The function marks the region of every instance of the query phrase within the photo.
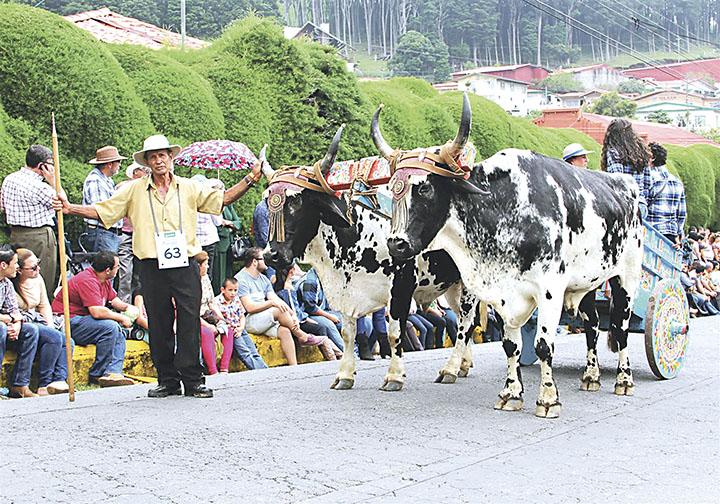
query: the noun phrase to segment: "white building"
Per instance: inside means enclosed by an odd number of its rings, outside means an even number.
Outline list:
[[[638,119],[648,121],[650,116],[654,113],[663,112],[669,116],[673,125],[686,129],[699,132],[720,127],[720,109],[687,103],[659,102],[639,106],[634,114]]]
[[[503,77],[478,73],[473,73],[452,81],[433,85],[434,88],[441,92],[454,90],[465,91],[481,96],[497,104],[510,114],[518,116],[526,116],[529,110],[527,100],[529,83]]]
[[[598,88],[606,90],[614,89],[622,82],[629,79],[618,70],[605,64],[597,64],[589,66],[570,68],[557,70],[554,74],[563,73],[570,74],[586,89],[593,89]]]

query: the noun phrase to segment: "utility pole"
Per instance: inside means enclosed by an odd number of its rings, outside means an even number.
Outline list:
[[[184,49],[185,45],[186,29],[186,0],[180,0],[180,5],[181,27],[181,49]]]

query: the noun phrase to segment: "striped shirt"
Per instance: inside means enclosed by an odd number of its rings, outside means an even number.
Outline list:
[[[109,199],[115,193],[115,185],[112,179],[106,176],[96,167],[91,170],[86,178],[83,185],[83,205],[92,205]],[[87,224],[102,227],[102,223],[94,219],[84,219]],[[111,228],[117,228],[122,226],[122,221],[118,221]]]
[[[615,151],[609,150],[607,154],[607,173],[619,173],[632,175],[639,187],[640,191],[639,204],[643,218],[647,215],[648,208],[649,192],[652,182],[650,169],[645,168],[642,172],[638,173],[633,166],[623,164],[617,160],[618,155]]]
[[[652,183],[649,193],[649,200],[647,222],[654,226],[659,232],[665,235],[671,235],[682,236],[684,224],[686,219],[686,201],[683,183],[670,173],[664,165],[651,169]]]
[[[7,224],[11,226],[21,226],[33,228],[39,228],[43,226],[54,226],[55,212],[52,208],[52,201],[55,195],[55,189],[45,182],[43,177],[24,166],[19,170],[10,174],[3,180],[0,198],[0,206],[5,211]]]

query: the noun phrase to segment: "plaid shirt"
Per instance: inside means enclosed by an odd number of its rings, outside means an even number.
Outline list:
[[[661,233],[679,236],[683,236],[683,229],[686,218],[686,201],[683,183],[669,172],[664,165],[650,170],[652,177],[652,183],[649,193],[649,200],[647,221]]]
[[[54,225],[55,212],[52,208],[52,201],[55,195],[55,190],[45,182],[42,176],[25,167],[15,172],[10,174],[4,179],[0,196],[0,206],[5,210],[7,225],[35,228]]]
[[[106,176],[97,167],[92,169],[86,178],[83,185],[83,205],[92,205],[108,199],[115,193],[115,185],[112,179]],[[104,227],[98,220],[92,219],[84,219],[86,223],[90,225]],[[117,228],[122,226],[122,221],[118,221],[111,228]]]
[[[7,315],[20,313],[16,295],[13,284],[9,278],[0,279],[0,313]]]
[[[649,195],[649,191],[652,184],[651,169],[645,168],[640,174],[630,165],[625,165],[616,160],[617,154],[614,150],[609,150],[607,156],[607,173],[619,173],[632,175],[639,187],[640,191],[640,198],[639,204],[644,216],[647,214]]]

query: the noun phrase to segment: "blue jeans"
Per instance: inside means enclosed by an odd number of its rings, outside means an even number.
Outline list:
[[[29,385],[33,363],[38,345],[39,335],[37,325],[28,323],[23,323],[17,340],[7,340],[7,326],[0,322],[0,364],[1,364],[7,347],[16,351],[17,357],[11,378],[11,385],[20,387]]]
[[[103,250],[109,250],[117,253],[120,245],[120,236],[103,228],[99,227],[93,229],[88,227],[86,230],[86,242],[88,246],[88,252],[97,252]]]
[[[367,342],[368,348],[372,349],[378,341],[378,336],[383,335],[387,336],[387,324],[385,318],[385,307],[368,316],[362,317],[357,320],[356,333],[356,340],[360,338],[366,338]],[[358,353],[356,347],[356,354]]]
[[[445,312],[444,318],[446,322],[446,332],[454,346],[456,342],[457,337],[458,325],[457,316],[451,309],[447,309],[443,312]]]
[[[39,332],[38,351],[39,370],[38,368],[39,387],[44,387],[55,381],[65,381],[67,378],[67,369],[65,337],[63,333],[53,328],[43,324],[36,324]]]
[[[308,317],[325,328],[328,336],[335,345],[342,351],[344,351],[344,344],[340,332],[340,328],[341,324],[336,325],[326,317],[318,315],[311,315]],[[330,313],[341,319],[340,313],[329,311],[327,312]]]
[[[233,347],[238,357],[248,370],[268,368],[262,357],[260,356],[254,343],[248,334],[247,331],[243,330],[241,335],[233,338]]]
[[[433,325],[423,317],[417,313],[408,316],[408,321],[410,321],[414,327],[418,330],[420,343],[422,344],[424,349],[433,349],[434,340]]]
[[[70,322],[72,338],[78,345],[96,344],[96,358],[89,372],[90,378],[98,378],[109,373],[122,373],[125,350],[125,337],[119,324],[113,320],[101,319],[94,319],[91,315],[77,316],[71,318]]]

